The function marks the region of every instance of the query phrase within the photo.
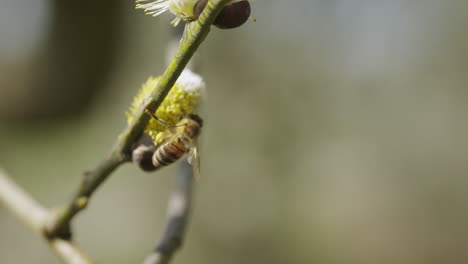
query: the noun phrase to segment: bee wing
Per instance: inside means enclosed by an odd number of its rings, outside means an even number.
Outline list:
[[[190,153],[191,154],[188,159],[188,162],[192,165],[194,178],[197,180],[199,180],[201,176],[200,171],[200,158],[198,150],[198,141],[199,140],[195,139],[193,140],[192,141],[192,147]]]

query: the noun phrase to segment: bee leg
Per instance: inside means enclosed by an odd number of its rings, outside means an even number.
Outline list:
[[[145,109],[145,113],[149,115],[154,119],[156,120],[164,126],[167,127],[169,127],[169,125],[164,121],[156,117],[155,114],[151,113],[148,109]]]

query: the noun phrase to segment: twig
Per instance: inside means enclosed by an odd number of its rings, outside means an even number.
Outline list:
[[[168,204],[167,223],[164,229],[162,236],[152,252],[146,257],[143,264],[167,264],[176,251],[181,247],[183,242],[186,228],[187,228],[192,201],[193,183],[193,171],[191,165],[185,160],[180,163],[176,181],[177,181]],[[183,28],[181,26],[171,29],[172,39],[169,43],[166,53],[168,58],[172,58],[177,50],[178,40],[183,34]],[[187,66],[186,68],[193,70],[199,65],[196,57],[194,57]]]
[[[0,169],[0,202],[1,202],[30,228],[37,233],[42,235],[43,227],[47,220],[50,216],[51,212],[43,207],[15,183],[10,178],[4,171]],[[74,264],[92,264],[93,262],[75,245],[72,242],[57,238],[48,240],[49,245],[53,250],[65,263]]]
[[[143,263],[146,264],[167,264],[177,249],[178,250],[182,245],[185,232],[188,222],[192,199],[193,183],[193,178],[192,167],[185,159],[181,164],[177,179],[177,183],[169,202],[167,216],[168,220],[162,237],[152,253],[146,257]]]
[[[131,159],[131,152],[134,144],[142,134],[148,122],[150,117],[144,113],[146,108],[153,113],[162,102],[193,55],[210,31],[210,27],[218,14],[229,0],[210,0],[197,20],[186,25],[184,35],[177,53],[162,76],[151,95],[151,99],[141,106],[132,122],[119,137],[109,157],[102,162],[96,169],[88,173],[85,178],[81,187],[65,209],[58,213],[58,217],[52,220],[47,226],[45,233],[50,237],[65,237],[69,234],[70,226],[70,222],[75,215],[84,208],[92,194],[100,185],[118,166]]]

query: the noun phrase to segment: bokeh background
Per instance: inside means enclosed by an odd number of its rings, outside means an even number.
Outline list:
[[[202,138],[202,180],[197,183],[194,210],[184,246],[172,263],[278,263],[395,264],[468,263],[468,89],[468,66],[468,1],[412,0],[315,0],[278,1],[260,0],[253,3],[253,15],[257,20],[235,30],[213,30],[199,52],[202,73],[208,86],[208,100],[204,106],[205,127]],[[133,1],[0,0],[0,163],[15,179],[45,205],[58,205],[69,199],[83,171],[93,168],[110,149],[117,135],[125,126],[124,113],[136,91],[149,75],[159,75],[164,70],[170,15],[155,19],[135,10]],[[175,166],[150,174],[141,173],[135,166],[124,165],[96,193],[88,209],[74,219],[75,236],[81,247],[99,263],[140,263],[161,235],[165,220],[166,203],[174,180]],[[28,263],[60,263],[41,239],[32,233],[5,210],[0,210],[0,262],[5,264]]]

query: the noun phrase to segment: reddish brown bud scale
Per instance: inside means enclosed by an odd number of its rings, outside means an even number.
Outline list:
[[[230,4],[224,7],[220,13],[215,20],[214,25],[219,28],[224,29],[229,29],[238,27],[242,25],[247,21],[250,16],[251,9],[249,1],[241,1]],[[194,13],[197,18],[200,15],[206,5],[208,0],[199,0],[194,7]]]
[[[152,157],[156,148],[144,145],[141,145],[134,150],[133,149],[132,156],[132,162],[136,164],[138,167],[144,171],[149,172],[153,171],[157,169],[153,164],[152,161]]]
[[[214,23],[215,26],[222,29],[230,29],[238,27],[242,25],[247,21],[250,16],[251,9],[249,1],[239,1],[241,2],[236,2],[226,6],[223,9],[217,17]]]

